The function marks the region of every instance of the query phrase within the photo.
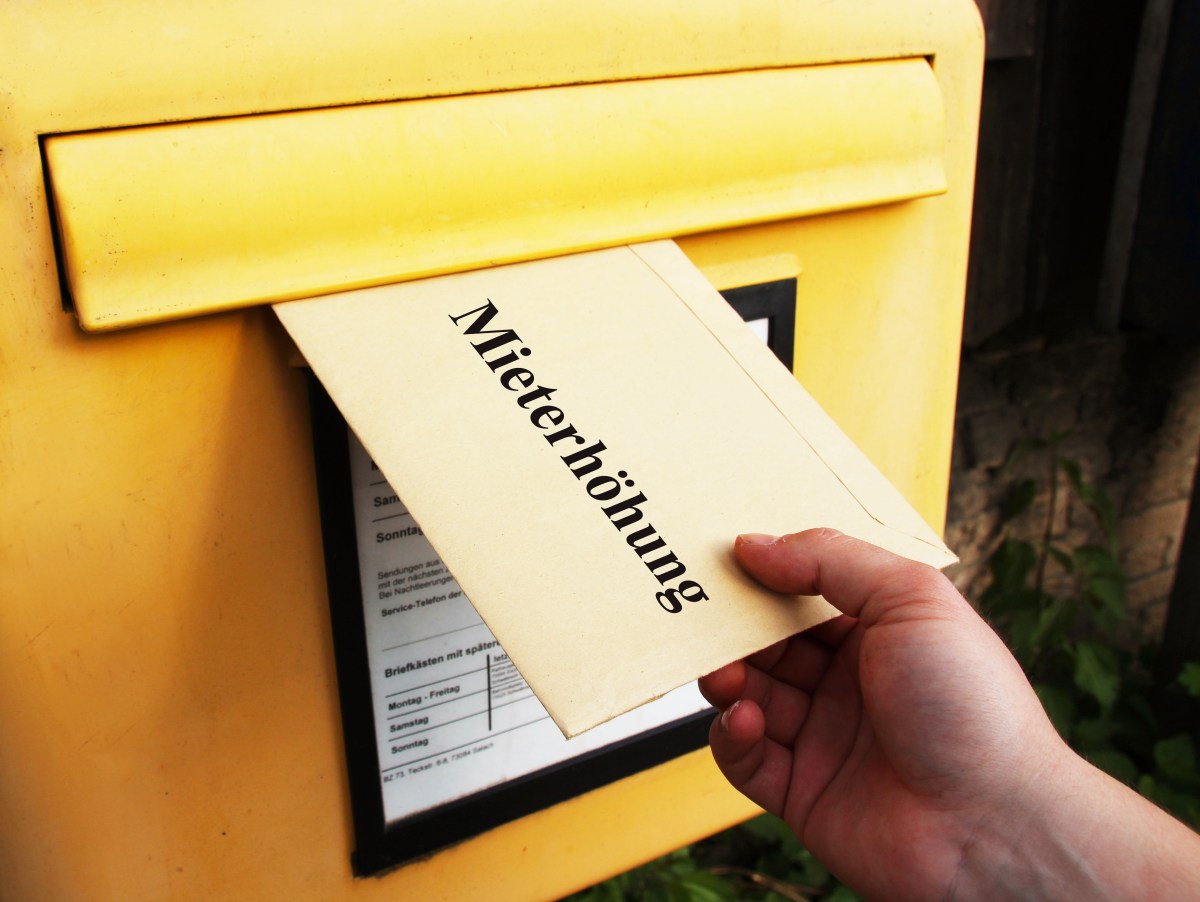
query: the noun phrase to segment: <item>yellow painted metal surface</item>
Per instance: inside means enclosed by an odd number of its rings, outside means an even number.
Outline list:
[[[748,815],[702,751],[523,819],[378,879],[354,881],[348,859],[353,848],[302,377],[287,367],[290,350],[268,312],[255,308],[102,335],[87,335],[61,306],[39,145],[40,136],[144,124],[536,87],[906,58],[930,58],[944,114],[944,196],[692,235],[680,243],[699,265],[722,281],[773,277],[785,260],[800,270],[796,370],[815,395],[933,523],[941,520],[945,501],[982,49],[978,16],[966,0],[780,0],[576,3],[419,3],[75,2],[0,4],[0,682],[0,898],[8,900],[553,898]]]
[[[101,330],[647,239],[901,200],[945,191],[942,109],[937,83],[925,59],[730,73],[462,96],[51,137],[44,144],[71,295],[84,329]]]

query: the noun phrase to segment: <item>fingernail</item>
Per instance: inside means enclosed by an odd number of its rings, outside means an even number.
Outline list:
[[[728,708],[723,711],[719,719],[721,730],[727,732],[729,728],[729,722],[733,712],[740,703],[740,700],[735,702]]]
[[[737,542],[744,544],[755,545],[770,545],[779,541],[779,537],[765,534],[758,534],[752,533],[750,534],[742,534],[737,537]]]

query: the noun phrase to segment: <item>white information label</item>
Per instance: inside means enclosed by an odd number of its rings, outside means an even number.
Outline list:
[[[350,435],[351,474],[375,725],[386,822],[392,823],[695,713],[709,707],[692,684],[570,740],[565,739],[503,651],[358,440]]]

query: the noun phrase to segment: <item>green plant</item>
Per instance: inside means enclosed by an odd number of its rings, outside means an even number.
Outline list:
[[[1003,539],[989,560],[991,582],[978,601],[981,610],[1003,636],[1031,680],[1054,725],[1073,748],[1107,772],[1196,827],[1200,827],[1200,769],[1197,762],[1200,716],[1200,664],[1190,663],[1173,683],[1157,686],[1153,678],[1157,642],[1130,649],[1118,637],[1127,620],[1125,597],[1126,578],[1118,559],[1115,509],[1107,494],[1084,478],[1080,465],[1057,454],[1057,440],[1018,446],[1015,457],[1037,451],[1046,459],[1048,488],[1039,539],[1019,538],[1040,491],[1035,479],[1017,483],[1003,515]],[[1090,515],[1096,539],[1072,546],[1054,538],[1056,513],[1065,501],[1073,501]],[[1186,729],[1168,732],[1159,713],[1166,702],[1191,710]]]
[[[854,902],[858,897],[838,882],[798,841],[792,831],[778,818],[765,814],[599,884],[572,897],[573,902],[622,902],[627,899],[642,902],[806,902]]]

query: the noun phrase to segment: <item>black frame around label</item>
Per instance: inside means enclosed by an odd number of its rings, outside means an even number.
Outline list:
[[[386,824],[376,737],[352,495],[347,424],[317,379],[310,376],[310,407],[331,620],[356,847],[352,862],[355,876],[375,875],[399,865],[704,746],[712,714],[706,710],[391,824]],[[733,289],[721,293],[745,321],[768,318],[768,345],[790,371],[793,365],[796,282],[795,278]]]

